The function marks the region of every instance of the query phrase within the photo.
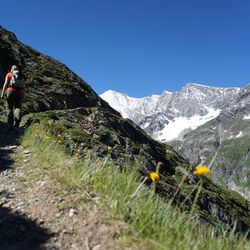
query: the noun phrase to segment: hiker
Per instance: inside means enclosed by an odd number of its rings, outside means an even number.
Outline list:
[[[23,78],[22,80],[22,75],[19,71],[17,66],[13,65],[10,72],[6,74],[5,80],[2,91],[1,96],[2,100],[6,95],[7,103],[7,122],[9,125],[9,129],[18,128],[20,124],[21,120],[21,108],[24,97],[25,91],[25,83]]]

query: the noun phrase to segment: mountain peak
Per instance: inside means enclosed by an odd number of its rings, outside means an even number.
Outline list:
[[[174,92],[170,92],[166,90],[165,89],[162,93],[162,95],[172,95],[173,93]]]

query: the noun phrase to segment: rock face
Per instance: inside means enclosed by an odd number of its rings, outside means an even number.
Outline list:
[[[149,137],[144,131],[130,120],[122,118],[120,114],[113,109],[94,92],[91,87],[61,63],[34,50],[18,41],[14,34],[0,27],[0,69],[5,75],[12,64],[20,64],[27,79],[28,89],[24,107],[26,125],[32,126],[33,122],[45,122],[52,129],[63,130],[67,131],[67,142],[64,147],[71,153],[78,149],[83,156],[86,151],[90,151],[97,157],[101,157],[109,145],[113,148],[112,158],[120,165],[125,158],[138,159],[140,163],[139,173],[144,176],[148,174],[150,170],[155,170],[156,162],[162,161],[162,166],[160,170],[161,178],[157,185],[157,190],[161,195],[173,200],[181,208],[188,211],[192,208],[200,177],[193,175],[193,168],[168,145],[158,142]],[[246,232],[250,226],[250,210],[249,203],[241,196],[235,192],[229,191],[214,183],[208,178],[203,178],[203,187],[196,204],[194,204],[197,217],[213,225],[220,221],[231,226],[235,223],[237,232]]]

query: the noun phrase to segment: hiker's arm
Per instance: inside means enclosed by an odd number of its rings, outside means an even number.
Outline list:
[[[4,96],[4,94],[7,88],[9,80],[8,76],[6,76],[2,91],[1,96],[2,99]]]

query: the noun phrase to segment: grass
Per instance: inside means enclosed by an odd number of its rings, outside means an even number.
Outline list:
[[[27,130],[22,139],[22,146],[32,150],[32,167],[37,174],[44,173],[48,174],[51,178],[60,183],[63,190],[73,194],[77,189],[79,192],[78,205],[81,206],[83,200],[95,204],[105,211],[106,216],[111,220],[117,220],[127,225],[127,227],[121,231],[121,249],[123,244],[133,246],[133,248],[152,249],[250,249],[250,244],[244,237],[235,235],[233,231],[228,231],[221,228],[213,228],[195,221],[187,214],[172,205],[170,201],[163,198],[155,194],[155,186],[154,182],[147,186],[142,184],[147,178],[147,176],[140,176],[138,172],[140,162],[135,161],[118,164],[113,162],[108,151],[106,157],[99,159],[90,151],[83,157],[76,154],[70,157],[67,153],[62,143],[59,142],[55,132],[53,136],[48,136],[48,133],[42,123],[34,125]]]

